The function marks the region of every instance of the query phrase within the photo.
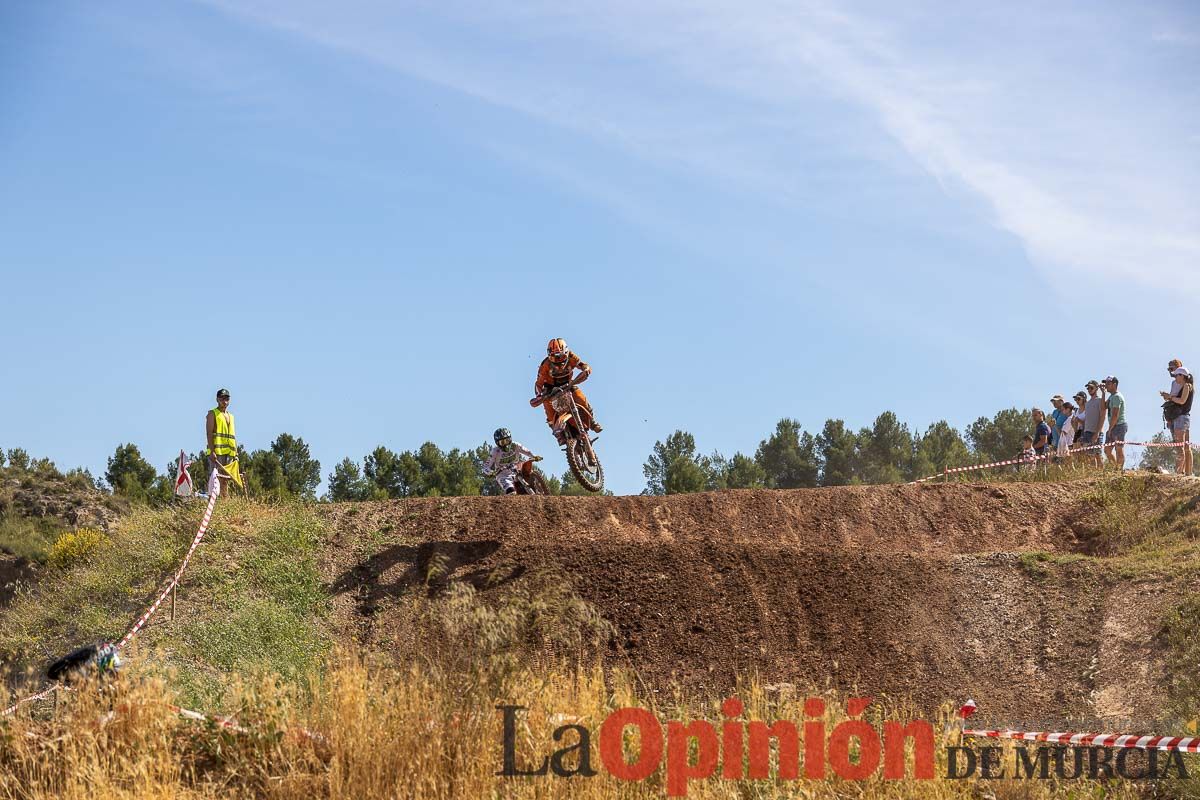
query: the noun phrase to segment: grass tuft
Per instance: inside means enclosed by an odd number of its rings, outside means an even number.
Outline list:
[[[15,515],[0,516],[0,549],[22,558],[39,563],[45,563],[49,550],[62,529],[61,525],[54,520],[46,518],[38,519]]]

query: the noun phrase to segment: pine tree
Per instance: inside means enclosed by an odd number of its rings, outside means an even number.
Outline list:
[[[129,443],[119,445],[112,456],[107,461],[105,479],[114,492],[135,500],[146,500],[158,474],[153,466],[143,458],[136,444]]]
[[[677,430],[664,441],[657,441],[650,456],[643,466],[643,472],[647,480],[647,487],[642,494],[660,495],[691,491],[702,491],[707,487],[711,471],[711,459],[697,454],[694,437],[685,431]]]
[[[363,475],[358,463],[347,457],[334,467],[334,471],[328,475],[328,486],[326,498],[333,502],[361,501],[370,498],[370,483]]]
[[[816,486],[818,482],[819,467],[816,440],[806,432],[802,432],[800,423],[793,419],[784,418],[779,421],[772,436],[760,443],[755,455],[755,461],[765,475],[765,485],[769,488],[795,488]]]
[[[309,447],[302,438],[281,432],[271,444],[270,450],[278,459],[283,476],[283,483],[288,494],[297,497],[314,498],[315,490],[320,481],[320,462],[312,457]]]

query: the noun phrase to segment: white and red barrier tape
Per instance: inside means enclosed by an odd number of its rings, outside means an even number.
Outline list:
[[[116,649],[120,650],[130,642],[140,631],[170,593],[177,585],[183,574],[192,556],[206,532],[213,513],[216,501],[220,493],[220,481],[213,481],[210,487],[209,500],[198,530],[178,569],[165,586],[155,601],[116,645]]]
[[[7,708],[0,712],[0,717],[9,716],[17,710],[24,704],[45,698],[52,694],[62,687],[60,684],[54,684],[35,694],[17,701]]]
[[[911,481],[913,484],[925,482],[952,475],[1004,466],[1019,465],[1027,465],[1054,458],[1059,454],[1049,450],[1045,453],[1028,458],[1022,457],[1000,461],[945,469],[940,473]],[[1071,450],[1069,456],[1082,452],[1097,450],[1116,445],[1127,446],[1138,446],[1150,448],[1175,448],[1187,446],[1200,447],[1200,442],[1156,442],[1123,441],[1111,443],[1103,443],[1085,446]]]
[[[974,737],[1042,742],[1083,747],[1089,746],[1136,749],[1200,753],[1200,737],[1179,737],[1133,734],[1057,732],[1002,730],[963,729],[962,735]],[[973,700],[969,700],[959,710],[959,716],[964,720],[976,711],[976,705]]]
[[[126,646],[141,630],[179,582],[191,558],[207,531],[220,491],[220,481],[215,480],[210,483],[209,499],[198,530],[178,569],[164,587],[154,602],[139,618],[132,627],[115,646],[118,651]],[[23,705],[47,697],[63,685],[55,684],[35,694],[20,700],[0,712],[0,717],[9,716]]]

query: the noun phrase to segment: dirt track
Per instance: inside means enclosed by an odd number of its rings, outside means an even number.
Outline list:
[[[650,686],[664,686],[673,680],[711,696],[730,689],[740,674],[804,689],[829,685],[873,695],[910,696],[926,710],[970,696],[1007,719],[1153,718],[1163,677],[1153,640],[1171,594],[1166,586],[1122,582],[1094,558],[1053,566],[1045,576],[1021,561],[1022,550],[1066,554],[1087,551],[1091,531],[1085,495],[1089,483],[944,485],[865,487],[785,491],[736,491],[665,497],[565,498],[443,498],[332,506],[327,512],[335,535],[325,573],[335,594],[335,620],[346,634],[379,643],[393,641],[406,620],[387,611],[405,594],[421,590],[425,568],[435,557],[448,559],[451,579],[478,583],[489,573],[513,578],[544,568],[560,570],[616,626],[613,657],[628,660]],[[1164,478],[1162,492],[1179,488]]]

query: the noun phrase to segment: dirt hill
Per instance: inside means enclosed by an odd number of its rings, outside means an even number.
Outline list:
[[[650,686],[667,686],[673,679],[710,696],[731,689],[739,675],[757,674],[768,685],[831,686],[873,695],[910,696],[924,709],[969,697],[1008,719],[1153,719],[1163,707],[1168,676],[1161,631],[1168,610],[1196,585],[1193,555],[1200,487],[1189,480],[1146,476],[1094,481],[863,487],[784,491],[734,491],[663,497],[532,498],[442,498],[336,505],[324,511],[333,531],[322,568],[334,598],[334,621],[342,635],[389,647],[407,642],[403,597],[426,590],[429,565],[444,560],[448,581],[468,581],[499,598],[504,585],[548,569],[561,573],[616,629],[610,660],[629,662]]]

